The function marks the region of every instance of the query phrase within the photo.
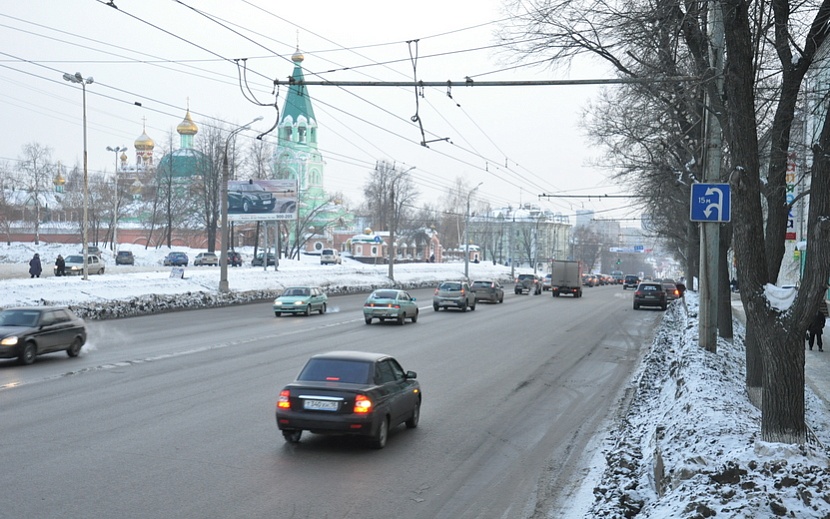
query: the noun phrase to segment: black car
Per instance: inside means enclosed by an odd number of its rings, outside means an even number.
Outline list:
[[[276,424],[288,443],[299,443],[303,431],[321,434],[354,435],[369,438],[372,447],[379,449],[386,445],[389,431],[403,422],[408,429],[418,427],[422,396],[415,372],[403,370],[397,360],[386,354],[351,351],[336,351],[311,356],[294,382],[290,383],[280,392],[276,405]]]
[[[124,250],[116,252],[115,261],[116,265],[134,265],[134,254],[130,251],[122,251]]]
[[[639,276],[634,275],[626,275],[623,279],[623,289],[625,290],[628,288],[635,288],[635,290],[640,282]]]
[[[537,274],[519,274],[516,278],[515,282],[514,293],[519,294],[527,293],[528,294],[540,295],[542,292],[542,287],[543,281]]]
[[[86,341],[87,334],[84,321],[72,313],[69,309],[62,307],[47,307],[27,307],[11,308],[0,311],[0,358],[17,358],[20,364],[28,365],[33,363],[37,355],[59,351],[66,351],[69,357],[77,357]]]
[[[266,261],[265,257],[263,253],[258,253],[256,257],[252,259],[251,266],[263,266],[264,261]],[[267,266],[274,266],[276,263],[276,256],[272,253],[267,253]]]
[[[668,302],[666,290],[662,284],[658,282],[641,282],[638,286],[634,294],[633,305],[633,309],[637,310],[642,306],[657,306],[666,311]]]
[[[276,202],[274,195],[259,184],[244,182],[229,182],[228,189],[228,212],[233,213],[246,213],[269,212],[274,209]]]
[[[233,267],[242,266],[243,261],[241,254],[237,251],[228,251],[227,256],[227,264]]]

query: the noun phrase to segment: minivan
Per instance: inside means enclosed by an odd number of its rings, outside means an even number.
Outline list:
[[[327,264],[341,264],[341,258],[339,252],[335,249],[326,248],[321,251],[320,263],[324,265]]]

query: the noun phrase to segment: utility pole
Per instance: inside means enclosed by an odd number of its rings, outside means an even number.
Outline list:
[[[720,222],[700,222],[700,268],[699,344],[708,351],[717,352],[718,264]],[[712,113],[712,104],[708,90],[704,106],[705,126],[705,142],[703,163],[704,167],[704,178],[706,182],[720,182],[720,168],[722,156],[722,131],[717,114]],[[721,92],[723,80],[724,32],[722,12],[720,2],[710,1],[709,31],[710,35],[710,63],[716,76],[717,93]]]

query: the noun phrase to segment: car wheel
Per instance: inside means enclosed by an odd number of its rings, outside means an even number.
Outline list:
[[[466,312],[468,307],[467,306],[466,302],[461,305],[461,310],[462,312]]]
[[[325,303],[323,303],[319,311],[320,315],[322,315],[326,313],[327,309],[327,307]]]
[[[18,362],[23,365],[29,365],[33,363],[35,359],[36,355],[36,346],[33,342],[29,342],[24,344],[23,348],[18,358]]]
[[[397,320],[397,324],[399,325],[403,325],[405,321],[405,313],[401,313],[398,317]]]
[[[389,425],[388,421],[388,417],[383,417],[383,418],[378,426],[378,430],[371,440],[371,444],[374,449],[381,449],[385,447],[388,439]]]
[[[667,308],[667,303],[666,305],[665,303],[661,305],[661,308],[664,312]]]
[[[251,206],[250,201],[246,200],[243,200],[242,207],[242,211],[245,213],[249,213],[251,210]]]
[[[295,444],[300,442],[302,434],[302,430],[285,430],[281,432],[286,442]]]
[[[471,305],[470,308],[471,311],[475,311],[476,307],[476,303],[475,303]]]
[[[405,422],[406,427],[412,429],[417,427],[419,422],[420,410],[420,401],[418,401],[413,409],[411,417]]]
[[[74,340],[66,351],[68,356],[73,358],[78,356],[82,347],[82,343],[79,338],[75,338]]]
[[[417,309],[416,308],[415,314],[412,316],[411,321],[412,323],[416,323],[418,319],[419,314],[419,310]]]
[[[101,268],[99,272],[99,275],[103,275],[104,274],[104,270],[106,269],[102,268]]]
[[[640,304],[634,303],[633,305],[633,309],[636,310],[638,310],[640,306],[638,305]]]
[[[281,312],[275,311],[274,314],[275,312],[275,317],[279,317],[283,314]]]
[[[311,306],[310,304],[306,306],[304,313],[305,316],[310,316],[311,312]]]
[[[364,318],[365,324],[370,325],[372,322],[372,318],[370,317],[366,317]]]
[[[433,308],[435,312],[438,312],[440,308],[438,305],[433,305]]]
[[[498,303],[503,303],[503,297],[504,296],[500,297]]]

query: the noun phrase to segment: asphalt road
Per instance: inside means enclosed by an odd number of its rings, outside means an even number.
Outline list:
[[[274,317],[269,305],[252,305],[89,323],[90,341],[79,359],[69,359],[63,354],[44,355],[28,368],[0,359],[0,518],[158,518],[386,518],[544,518],[562,508],[582,475],[596,433],[614,413],[661,312],[631,310],[631,293],[612,286],[587,289],[582,299],[506,294],[504,304],[480,304],[475,312],[432,311],[430,290],[413,290],[423,309],[418,323],[364,325],[360,311],[364,296],[331,297],[327,315]],[[310,354],[334,349],[381,351],[395,355],[405,369],[417,371],[424,396],[420,426],[414,430],[395,428],[385,449],[376,452],[355,439],[304,434],[300,445],[285,444],[274,423],[274,404],[281,385],[291,381]]]

